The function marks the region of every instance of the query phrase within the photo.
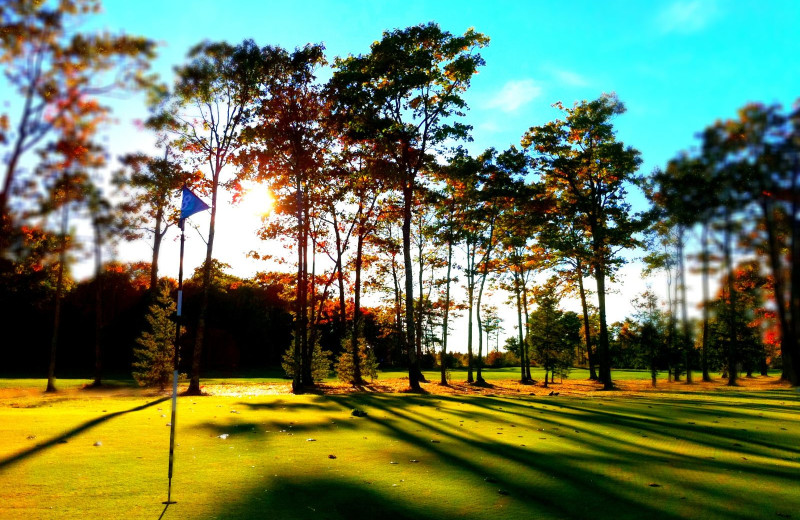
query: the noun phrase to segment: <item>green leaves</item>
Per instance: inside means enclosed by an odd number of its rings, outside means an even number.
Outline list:
[[[468,87],[470,79],[485,62],[475,50],[488,44],[488,38],[470,29],[462,36],[455,36],[432,23],[384,32],[382,40],[372,44],[370,54],[339,59],[334,64],[335,72],[329,87],[334,94],[334,112],[347,121],[346,127],[351,136],[358,139],[377,135],[396,160],[415,173],[420,169],[430,146],[437,146],[448,138],[467,139],[469,126],[456,122],[446,122],[448,118],[462,115],[466,105],[461,95]],[[408,153],[408,147],[417,148],[421,153]]]

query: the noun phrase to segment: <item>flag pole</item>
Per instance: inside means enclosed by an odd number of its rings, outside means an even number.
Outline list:
[[[181,334],[182,298],[183,272],[183,263],[185,236],[184,229],[185,218],[179,219],[179,225],[181,232],[177,302],[176,323],[176,330],[174,346],[174,360],[173,383],[172,402],[169,457],[168,476],[168,494],[167,501],[162,503],[168,505],[178,503],[171,500],[171,483],[173,474],[174,458],[174,445],[176,424],[177,392],[179,372],[179,345]]]
[[[183,273],[183,264],[185,235],[184,228],[185,220],[195,213],[209,209],[208,205],[200,199],[184,184],[181,190],[182,195],[179,225],[181,231],[180,248],[180,255],[176,317],[176,328],[174,348],[174,365],[171,421],[168,478],[168,492],[167,501],[161,502],[167,506],[176,502],[171,500],[171,483],[173,475],[176,420],[179,353],[181,330]]]

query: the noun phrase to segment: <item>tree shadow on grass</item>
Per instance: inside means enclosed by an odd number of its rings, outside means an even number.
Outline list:
[[[417,447],[454,467],[476,475],[488,475],[510,492],[512,497],[535,506],[538,511],[560,518],[571,517],[579,518],[590,512],[582,508],[588,503],[593,504],[594,516],[606,508],[614,511],[613,518],[638,518],[649,516],[656,518],[682,518],[678,508],[664,508],[658,505],[665,500],[653,490],[653,503],[646,497],[651,494],[646,486],[635,491],[636,486],[625,479],[619,480],[612,476],[620,469],[623,474],[640,472],[640,464],[657,464],[676,454],[659,449],[617,439],[598,439],[591,441],[584,435],[572,437],[571,441],[591,445],[590,453],[562,453],[493,442],[485,436],[486,430],[457,435],[440,423],[429,423],[404,411],[402,404],[383,400],[372,404],[379,408],[386,406],[394,415],[437,434],[446,436],[458,446],[456,450],[443,448],[444,444],[428,444],[423,435],[417,435],[393,422],[384,424],[393,436]],[[700,510],[727,518],[751,518],[751,512],[730,510],[720,505],[728,502],[725,490],[715,487],[712,480],[717,470],[749,472],[757,479],[762,476],[780,479],[787,484],[793,481],[794,472],[789,468],[774,468],[759,464],[747,466],[715,461],[712,465],[698,466],[699,458],[687,454],[680,457],[697,471],[713,471],[697,491],[697,495],[713,500],[713,504],[704,500]],[[491,460],[515,463],[549,477],[566,486],[574,497],[558,497],[551,490],[522,485],[514,474],[501,473],[477,462],[487,456]],[[731,432],[725,432],[717,441],[721,448]],[[624,427],[642,426],[642,421],[634,421]],[[588,469],[599,465],[607,467],[608,471]],[[563,412],[554,411],[553,415],[563,417]],[[672,486],[681,486],[681,481],[675,481]],[[707,444],[714,447],[710,439],[704,439]],[[600,418],[608,417],[601,410]],[[570,431],[568,424],[560,424]]]
[[[223,505],[219,510],[206,518],[224,518],[228,520],[245,520],[269,518],[301,520],[373,520],[377,519],[390,520],[441,520],[447,516],[416,507],[390,491],[394,488],[381,489],[365,483],[361,484],[343,479],[317,478],[301,479],[286,478],[279,481],[261,482],[253,487],[249,493]]]
[[[368,416],[357,421],[368,421],[392,439],[399,440],[419,461],[411,474],[432,484],[430,496],[412,497],[383,480],[378,485],[359,481],[353,472],[336,479],[319,476],[302,478],[264,479],[248,483],[249,491],[228,497],[209,517],[239,520],[263,518],[266,513],[275,518],[352,519],[371,518],[431,520],[457,516],[463,518],[511,518],[511,511],[524,511],[525,518],[606,518],[618,520],[648,517],[671,520],[685,517],[740,519],[775,516],[776,510],[754,495],[731,496],[736,486],[719,485],[718,479],[744,472],[756,483],[765,477],[779,488],[770,495],[785,500],[795,474],[791,467],[770,467],[769,461],[737,463],[733,460],[706,461],[691,450],[692,445],[729,449],[729,442],[740,437],[736,431],[722,429],[699,436],[690,425],[669,423],[669,417],[647,417],[648,409],[638,402],[639,409],[613,406],[595,408],[596,402],[569,400],[562,401],[473,397],[461,400],[445,396],[373,395],[358,394],[326,398],[344,411],[358,407],[369,411]],[[490,425],[461,429],[451,421],[438,421],[436,406],[457,400],[476,407]],[[530,443],[527,447],[494,439],[494,427],[515,420],[517,433],[530,432],[540,422],[547,423],[547,441]],[[465,509],[451,494],[447,479],[459,475],[459,490],[465,497],[480,496],[490,501],[475,509]],[[684,439],[677,448],[617,435],[639,429],[654,435]],[[795,508],[796,499],[774,504],[778,513]],[[674,470],[689,471],[696,481],[688,483]],[[446,415],[464,411],[455,406],[442,410]],[[504,509],[496,509],[496,500],[505,501]],[[256,423],[245,423],[238,428],[256,427]],[[581,431],[574,430],[576,420],[582,423]],[[507,496],[498,496],[497,489],[505,490]],[[615,427],[611,436],[605,427]],[[319,411],[330,411],[327,403]],[[554,448],[563,441],[565,449]]]
[[[0,460],[0,470],[6,469],[21,461],[42,451],[50,448],[56,445],[65,443],[71,438],[92,428],[119,416],[143,410],[170,399],[170,397],[164,397],[127,410],[120,411],[107,414],[85,422],[58,436],[4,459]]]

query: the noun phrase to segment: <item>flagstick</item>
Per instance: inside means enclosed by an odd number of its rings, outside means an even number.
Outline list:
[[[177,394],[179,371],[178,372],[179,357],[178,353],[181,333],[182,297],[183,267],[184,245],[185,240],[184,227],[184,220],[182,217],[179,222],[179,226],[181,230],[180,249],[179,271],[177,305],[176,322],[176,333],[174,345],[174,361],[173,384],[172,402],[170,440],[168,478],[168,494],[167,501],[162,503],[167,505],[177,503],[171,500],[171,482],[173,474],[174,452],[174,445],[176,422]]]

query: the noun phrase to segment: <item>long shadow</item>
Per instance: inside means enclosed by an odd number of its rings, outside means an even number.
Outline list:
[[[386,403],[372,403],[374,407],[384,410],[401,418],[470,446],[471,450],[445,450],[438,444],[426,443],[418,436],[394,424],[381,421],[370,416],[366,418],[392,432],[394,437],[431,454],[477,477],[488,476],[518,500],[533,505],[547,514],[559,518],[580,518],[589,511],[576,511],[577,504],[566,503],[547,490],[523,485],[510,475],[496,472],[481,465],[475,460],[470,460],[465,454],[473,451],[479,453],[484,452],[498,458],[504,458],[568,483],[574,489],[581,489],[587,503],[592,501],[589,496],[598,500],[603,497],[613,502],[618,510],[634,510],[643,517],[655,515],[660,518],[678,520],[680,516],[653,508],[646,504],[634,501],[617,492],[610,486],[603,486],[604,476],[584,469],[578,472],[568,464],[566,457],[549,454],[534,453],[506,444],[490,443],[487,439],[456,437],[441,427],[428,423],[401,411],[401,407],[385,408]]]
[[[441,510],[437,512],[415,508],[400,496],[395,496],[389,491],[340,479],[320,478],[311,479],[285,479],[278,482],[274,481],[260,482],[254,486],[252,491],[226,504],[207,518],[224,518],[228,520],[260,520],[264,518],[282,518],[296,520],[344,519],[349,520],[372,520],[376,519],[397,520],[441,520],[446,517]]]
[[[486,490],[483,476],[508,493],[506,505],[520,504],[531,513],[528,518],[610,518],[621,519],[646,517],[672,519],[684,518],[685,508],[664,507],[668,501],[677,501],[680,488],[686,489],[686,484],[668,477],[661,491],[616,475],[617,467],[625,474],[641,474],[640,464],[674,464],[705,474],[687,493],[694,517],[752,519],[755,502],[738,496],[739,507],[728,507],[731,497],[713,482],[724,471],[746,471],[757,481],[761,475],[780,479],[779,486],[792,481],[794,473],[762,463],[751,465],[725,461],[708,462],[697,456],[627,439],[614,438],[593,429],[612,424],[624,430],[640,429],[666,437],[695,430],[682,424],[670,424],[664,416],[649,417],[647,409],[635,410],[594,408],[594,403],[567,401],[519,399],[514,402],[482,397],[451,399],[441,396],[355,395],[329,397],[318,403],[322,412],[330,411],[330,402],[344,411],[353,408],[364,408],[370,413],[365,419],[426,457],[420,457],[419,474],[421,478],[435,478],[433,471],[474,476],[462,481],[463,491],[469,493],[471,488]],[[446,510],[428,501],[411,502],[401,489],[381,487],[343,477],[335,479],[315,475],[307,478],[259,479],[249,491],[226,499],[212,516],[236,520],[262,518],[266,510],[273,516],[304,519],[358,519],[377,518],[432,520],[454,515],[472,519],[482,518],[482,512]],[[452,421],[437,421],[437,405],[443,414],[485,415],[493,427],[512,420],[548,424],[548,438],[560,427],[565,441],[584,444],[587,449],[557,451],[531,444],[525,449],[493,438],[494,428],[461,429]],[[707,445],[721,447],[736,431],[706,433]],[[244,429],[263,427],[263,423],[247,422],[227,426]],[[471,412],[443,405],[451,401],[468,405]],[[685,440],[702,445],[702,441],[687,434]],[[573,433],[576,422],[588,423]],[[429,435],[435,435],[441,442],[431,443]],[[308,429],[326,426],[309,422]],[[480,461],[504,461],[501,465]],[[271,407],[252,407],[269,412]],[[273,420],[270,424],[287,423]],[[504,518],[502,509],[496,513]]]
[[[435,424],[427,424],[419,418],[411,416],[395,407],[392,412],[406,420],[441,434],[450,436],[453,440],[471,445],[476,452],[490,454],[495,458],[501,458],[520,463],[556,478],[563,482],[571,482],[572,488],[579,488],[584,497],[592,495],[598,500],[611,500],[617,507],[643,515],[647,514],[649,506],[625,496],[612,486],[605,486],[599,483],[609,481],[608,476],[585,469],[585,463],[604,463],[610,467],[621,466],[635,468],[644,453],[649,452],[649,457],[682,458],[693,467],[699,462],[696,457],[678,454],[660,449],[614,439],[620,446],[616,447],[602,441],[590,442],[583,436],[582,443],[591,445],[597,453],[604,454],[579,457],[562,454],[540,453],[520,449],[514,446],[491,442],[489,438],[472,433],[471,438],[455,437]],[[392,430],[396,438],[400,438],[453,464],[480,475],[480,466],[472,461],[423,442],[418,436],[390,424],[384,424],[388,429]],[[550,496],[533,489],[520,487],[518,483],[507,480],[507,476],[495,475],[496,480],[501,483],[519,498],[530,498],[557,516],[576,512],[572,505],[560,511],[562,504],[553,502]],[[745,470],[753,474],[781,478],[789,482],[794,478],[795,472],[766,467],[750,467],[717,461],[713,467],[737,471]],[[707,496],[723,496],[710,485],[702,485],[702,492]],[[731,511],[726,510],[718,512],[729,518],[750,518],[747,514],[738,515]],[[656,517],[663,518],[677,517],[666,512],[653,509]],[[713,507],[707,504],[706,509]]]
[[[608,424],[649,431],[655,434],[665,435],[665,428],[670,430],[669,436],[710,447],[721,447],[710,440],[716,437],[724,436],[733,441],[759,446],[763,448],[789,452],[795,454],[800,454],[800,449],[754,438],[751,431],[744,431],[722,426],[715,428],[715,434],[700,431],[693,425],[666,422],[647,417],[634,418],[607,410],[593,410],[598,417],[597,424]],[[579,411],[584,409],[564,403],[563,408]],[[740,449],[739,451],[747,452],[755,455],[761,453]],[[702,437],[710,437],[711,439],[706,439]],[[606,420],[601,420],[602,416]]]
[[[64,443],[69,439],[85,431],[119,416],[134,412],[140,411],[170,399],[170,397],[166,396],[151,402],[126,410],[111,413],[85,422],[61,435],[11,456],[0,461],[0,470],[5,469],[35,454],[52,447],[57,444]]]
[[[613,446],[606,437],[591,427],[608,425],[608,421],[601,421],[583,429],[580,438],[563,430],[564,434],[557,435],[578,444],[592,447],[596,452],[615,456],[619,460],[640,459],[643,454],[652,458],[653,462],[669,463],[671,464],[681,462],[687,466],[694,467],[706,461],[690,453],[682,453],[655,446],[651,443],[642,443],[617,437],[613,439]],[[724,436],[728,432],[700,432],[705,437],[702,441],[689,436],[675,437],[669,424],[664,424],[662,429],[639,427],[633,421],[631,424],[619,425],[629,430],[646,431],[655,437],[671,437],[692,443],[704,445],[708,448],[732,449],[731,444],[723,444],[730,439]],[[796,471],[791,468],[780,468],[770,464],[750,462],[747,466],[715,459],[714,467],[734,471],[746,471],[758,476],[781,478],[791,481],[795,478]],[[739,446],[735,452],[756,456],[768,457],[767,455]],[[543,417],[539,421],[554,425],[567,426],[554,418]],[[554,416],[562,413],[555,411]],[[553,427],[554,431],[559,427]]]

